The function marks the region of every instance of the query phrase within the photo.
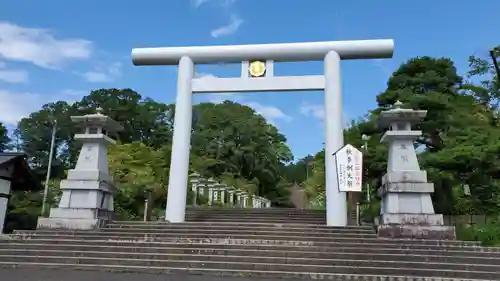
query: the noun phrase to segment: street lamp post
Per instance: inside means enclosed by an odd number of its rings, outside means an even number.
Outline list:
[[[48,165],[45,183],[44,190],[44,191],[41,214],[42,218],[44,216],[46,212],[48,195],[49,185],[50,176],[51,174],[52,160],[54,152],[55,138],[57,127],[57,122],[56,120],[52,118],[52,131],[50,147]]]

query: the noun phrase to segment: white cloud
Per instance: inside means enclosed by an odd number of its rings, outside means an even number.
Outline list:
[[[0,81],[3,81],[9,83],[25,83],[27,82],[29,78],[29,74],[27,71],[21,70],[0,70]]]
[[[245,99],[238,93],[218,93],[214,94],[210,94],[209,97],[209,102],[217,104],[222,103],[227,100],[233,101],[236,102],[241,102]]]
[[[108,73],[96,71],[89,71],[81,74],[88,82],[96,83],[105,82],[111,82],[112,80]]]
[[[375,59],[371,61],[373,66],[379,69],[385,74],[389,75],[393,72],[392,71],[390,67],[387,63],[388,63],[388,60],[386,59]]]
[[[76,96],[80,97],[85,95],[89,93],[89,91],[83,90],[66,89],[61,91],[61,94],[69,96]]]
[[[79,60],[88,59],[92,52],[93,42],[84,39],[72,38],[61,39],[55,37],[50,30],[38,28],[29,28],[6,22],[0,22],[0,57],[6,60],[28,62],[44,68],[60,68],[67,60]]]
[[[226,25],[215,29],[211,31],[211,37],[216,38],[233,34],[233,33],[237,32],[241,25],[244,21],[239,17],[238,16],[233,14],[232,16],[231,14],[230,22]]]
[[[209,3],[213,3],[219,6],[226,13],[230,14],[230,20],[228,24],[217,28],[211,31],[211,36],[214,38],[230,35],[238,31],[241,25],[244,21],[237,15],[231,12],[233,6],[236,0],[191,0],[191,5],[195,8],[197,8],[204,4]]]
[[[215,2],[225,8],[228,8],[235,3],[235,0],[191,0],[191,5],[195,8],[197,8],[204,4],[211,2]]]
[[[192,0],[191,3],[194,8],[197,8],[203,4],[209,1],[210,0]]]
[[[214,103],[221,103],[225,101],[226,100],[238,101],[239,100],[240,101],[244,98],[239,94],[241,93],[235,93],[229,92],[227,93],[215,93],[209,94],[209,102]],[[204,79],[208,79],[217,78],[219,77],[210,73],[202,72],[195,72],[194,76],[195,78]]]
[[[307,117],[313,117],[319,120],[320,120],[322,125],[325,118],[325,114],[324,105],[322,104],[311,104],[306,102],[301,105],[299,109],[301,114]],[[354,120],[353,119],[349,113],[344,110],[343,111],[342,118],[342,122],[344,122],[344,128],[347,128],[351,126],[351,120]]]
[[[300,113],[305,116],[312,116],[318,119],[323,120],[325,115],[324,106],[325,105],[319,104],[313,104],[303,103],[300,107]]]
[[[117,78],[121,76],[121,70],[122,64],[118,62],[114,62],[116,63],[113,63],[107,67],[98,67],[91,71],[89,71],[79,74],[83,77],[89,82],[94,83],[98,83],[111,82],[115,80]]]
[[[274,124],[278,119],[288,121],[292,120],[292,118],[276,107],[268,105],[264,105],[260,103],[256,102],[244,102],[244,96],[239,93],[235,93],[229,92],[227,93],[217,93],[209,94],[209,102],[218,104],[223,102],[229,100],[243,104],[248,106],[252,108],[259,114],[263,116],[270,123]],[[196,72],[195,75],[196,78],[204,79],[208,78],[209,79],[216,78],[218,77],[210,73]]]
[[[236,1],[237,0],[219,0],[221,5],[226,8],[230,8]]]
[[[3,90],[0,89],[0,122],[6,125],[15,126],[22,118],[27,117],[33,112],[40,110],[42,106],[47,103],[63,100],[71,104],[76,101],[80,100],[81,96],[88,94],[88,91],[67,89],[54,94],[46,94],[27,92],[18,92]]]
[[[6,82],[9,83],[23,83],[27,82],[29,78],[29,74],[27,71],[23,70],[9,70],[5,69],[6,67],[6,63],[2,61],[0,61],[0,81]]]
[[[218,77],[214,75],[209,73],[201,72],[195,72],[194,77],[197,78],[216,78]]]
[[[22,92],[11,92],[3,90],[0,90],[0,100],[2,101],[0,104],[0,121],[6,125],[11,125],[15,126],[21,118],[29,116],[30,113],[34,111],[39,110],[41,105],[47,102],[42,95],[32,93]]]
[[[278,108],[274,106],[268,105],[264,105],[260,103],[251,101],[245,102],[243,97],[235,93],[220,93],[218,94],[211,94],[212,99],[208,101],[218,104],[222,103],[227,100],[230,100],[247,106],[255,110],[256,113],[261,115],[265,118],[268,123],[275,125],[278,120],[290,121],[293,119]]]
[[[278,120],[291,121],[292,119],[291,117],[287,115],[278,108],[270,105],[264,105],[257,102],[246,102],[244,104],[252,108],[259,114],[263,116],[269,122],[273,124]]]

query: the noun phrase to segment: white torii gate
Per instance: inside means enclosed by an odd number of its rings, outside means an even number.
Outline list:
[[[299,91],[324,90],[325,116],[325,161],[327,226],[347,226],[346,194],[339,192],[335,162],[333,154],[343,146],[343,129],[340,61],[350,59],[363,59],[392,58],[394,47],[394,40],[359,40],[357,41],[340,41],[247,45],[151,48],[137,48],[132,50],[132,60],[135,65],[178,65],[178,78],[173,140],[166,212],[165,219],[171,222],[183,222],[185,218],[192,117],[192,93],[287,91]],[[302,76],[273,76],[273,62],[319,61],[324,60],[324,75]],[[212,77],[194,78],[195,64],[214,64],[216,63],[242,63],[241,78],[218,78]],[[248,71],[249,61],[264,61],[267,67],[264,77],[249,77]]]

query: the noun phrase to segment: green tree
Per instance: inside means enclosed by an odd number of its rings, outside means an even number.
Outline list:
[[[494,64],[491,60],[491,58],[487,58],[475,56],[470,56],[468,60],[469,64],[469,70],[467,73],[468,82],[463,88],[476,98],[476,99],[480,104],[491,106],[497,109],[500,101],[500,79]],[[493,56],[500,60],[500,45],[492,49]]]
[[[124,130],[118,133],[118,139],[123,143],[129,143],[135,141],[139,141],[152,146],[159,147],[165,143],[169,142],[171,138],[171,132],[173,124],[173,106],[156,102],[150,99],[143,99],[140,94],[130,89],[100,89],[92,92],[74,105],[79,109],[79,115],[91,113],[95,113],[95,109],[98,107],[102,108],[105,114],[122,124]]]
[[[74,141],[74,135],[82,130],[71,122],[71,116],[80,116],[86,114],[95,113],[97,108],[101,107],[105,114],[116,120],[124,126],[124,131],[118,133],[117,138],[122,143],[129,143],[135,141],[140,141],[147,145],[158,148],[171,142],[173,118],[173,106],[155,102],[150,99],[144,99],[137,93],[129,89],[102,89],[91,92],[80,101],[70,105],[63,101],[44,105],[41,110],[34,112],[20,121],[16,130],[22,142],[22,150],[30,156],[30,162],[39,176],[44,177],[47,169],[51,135],[53,121],[57,122],[55,149],[56,153],[54,156],[52,177],[61,178],[64,170],[72,167],[76,162],[81,143]]]
[[[9,149],[10,138],[8,136],[8,132],[6,127],[0,122],[0,152],[2,152],[8,149]]]
[[[62,100],[58,102],[52,103],[44,105],[41,110],[30,114],[29,117],[21,119],[18,125],[16,132],[18,136],[22,141],[21,149],[29,156],[29,161],[36,174],[40,179],[44,178],[47,170],[51,140],[52,128],[55,121],[57,125],[55,141],[55,150],[53,165],[52,176],[58,178],[64,174],[64,170],[68,167],[70,162],[76,160],[76,156],[72,157],[69,151],[74,150],[76,155],[76,148],[74,148],[73,136],[75,131],[73,125],[70,120],[70,116],[76,114],[76,110],[70,105]]]
[[[314,156],[309,155],[293,163],[286,165],[281,165],[280,172],[287,181],[295,183],[300,183],[304,181],[309,178],[309,175],[312,175],[314,168],[315,163],[314,162]]]
[[[192,146],[192,153],[199,157],[191,161],[194,167],[203,167],[202,172],[205,176],[219,177],[223,175],[230,175],[236,179],[248,181],[257,187],[256,193],[263,196],[273,195],[278,196],[276,190],[279,182],[283,180],[279,172],[281,164],[291,161],[293,157],[289,148],[286,144],[286,138],[278,132],[277,128],[267,123],[264,118],[249,107],[229,101],[220,104],[204,103],[197,105],[194,109],[198,118],[193,127]]]
[[[144,201],[147,197],[147,193],[151,191],[154,207],[163,209],[166,201],[167,193],[170,154],[170,150],[166,148],[160,149],[155,149],[138,142],[133,142],[128,144],[118,145],[110,147],[108,155],[110,172],[114,177],[118,189],[118,193],[115,200],[115,210],[125,219],[138,219],[143,215],[144,207]]]

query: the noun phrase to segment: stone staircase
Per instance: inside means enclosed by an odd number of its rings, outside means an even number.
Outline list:
[[[9,267],[39,269],[91,270],[111,275],[126,272],[137,274],[203,274],[203,280],[209,280],[209,275],[217,275],[220,280],[239,280],[245,277],[253,277],[259,280],[272,280],[284,278],[306,279],[383,281],[408,280],[428,281],[433,280],[500,280],[500,251],[495,248],[479,247],[475,242],[382,239],[378,238],[370,226],[341,228],[325,226],[325,212],[312,210],[276,209],[214,209],[187,209],[187,223],[174,224],[161,222],[116,221],[97,231],[38,230],[34,231],[17,231],[0,242],[0,266],[5,269]],[[136,279],[119,279],[125,281],[146,278],[150,280],[160,280],[156,278],[137,275]],[[189,280],[184,277],[161,280]],[[102,280],[116,280],[104,276]],[[18,281],[15,277],[7,280]]]

